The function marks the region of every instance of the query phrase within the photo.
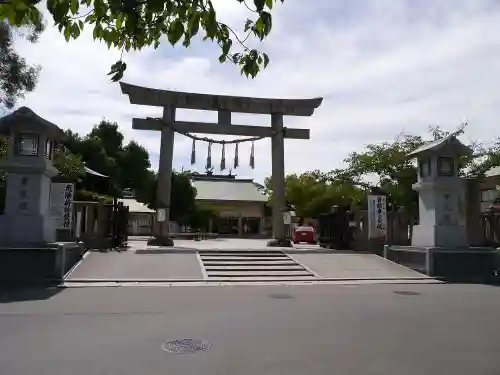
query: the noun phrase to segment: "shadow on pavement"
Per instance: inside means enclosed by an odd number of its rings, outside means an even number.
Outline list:
[[[7,303],[29,301],[35,301],[46,300],[51,298],[64,290],[64,288],[52,287],[24,287],[20,288],[0,288],[0,303]]]

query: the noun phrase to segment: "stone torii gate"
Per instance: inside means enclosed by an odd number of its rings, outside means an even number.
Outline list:
[[[122,93],[128,95],[130,104],[163,107],[163,115],[161,119],[144,118],[133,118],[132,129],[161,131],[161,142],[158,175],[157,198],[157,218],[160,223],[151,244],[166,246],[173,246],[173,241],[169,235],[169,215],[174,138],[175,131],[182,133],[199,133],[256,137],[271,137],[272,155],[272,214],[273,240],[268,242],[268,246],[292,246],[285,233],[284,213],[287,209],[285,199],[284,148],[284,138],[297,139],[310,139],[309,129],[295,129],[283,127],[283,116],[311,116],[322,103],[323,98],[305,99],[275,99],[189,93],[148,88],[120,82]],[[218,123],[175,121],[176,108],[218,111]],[[233,112],[271,115],[271,127],[240,125],[231,124],[231,116]]]

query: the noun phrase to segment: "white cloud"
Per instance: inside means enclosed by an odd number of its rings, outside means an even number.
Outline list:
[[[165,44],[157,50],[147,50],[127,55],[126,82],[174,90],[270,97],[325,97],[322,105],[311,118],[286,118],[287,125],[311,128],[311,141],[286,141],[286,167],[288,172],[312,169],[329,170],[340,166],[349,152],[362,149],[365,143],[387,140],[404,131],[424,134],[431,122],[453,130],[465,117],[471,123],[467,137],[488,143],[500,133],[497,121],[500,114],[500,38],[500,9],[495,1],[465,0],[347,1],[318,0],[305,7],[301,0],[288,0],[275,6],[273,34],[261,47],[271,56],[271,66],[256,79],[249,80],[239,75],[238,67],[218,64],[218,49],[205,43],[187,50]],[[93,41],[88,31],[75,42],[67,43],[55,29],[48,28],[37,45],[19,44],[20,52],[32,63],[40,64],[43,68],[37,89],[20,104],[29,106],[42,116],[66,128],[85,133],[103,117],[118,122],[127,139],[134,139],[148,147],[156,168],[159,139],[157,133],[132,131],[131,117],[160,116],[161,108],[132,106],[116,84],[110,83],[106,74],[111,64],[117,60],[119,53]],[[256,170],[248,169],[249,145],[241,146],[240,153],[241,175],[252,176],[259,180],[270,174],[270,142],[265,140],[256,143]],[[231,25],[241,26],[248,14],[244,6],[235,1],[216,0],[219,17]],[[175,168],[188,167],[191,142],[181,136],[176,136]],[[264,116],[239,115],[233,118],[240,123],[266,125],[270,119]],[[215,120],[216,114],[179,111],[180,119]],[[198,169],[202,170],[207,146],[197,145]],[[220,149],[215,146],[212,160],[218,166]],[[227,153],[228,165],[233,152],[230,148]]]

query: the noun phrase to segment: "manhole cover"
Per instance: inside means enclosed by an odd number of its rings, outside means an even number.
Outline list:
[[[184,354],[193,353],[200,351],[207,351],[211,346],[207,341],[194,339],[182,339],[178,340],[169,340],[163,344],[163,350],[164,350],[170,353],[180,354]]]
[[[275,294],[270,294],[269,296],[270,298],[279,299],[290,299],[295,298],[292,295],[284,293],[277,293]]]
[[[421,293],[412,291],[407,291],[401,290],[399,291],[395,291],[392,293],[400,295],[414,296],[421,295]]]

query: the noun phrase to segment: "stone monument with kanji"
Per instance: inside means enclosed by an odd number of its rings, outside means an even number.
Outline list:
[[[34,244],[56,242],[56,226],[55,219],[51,217],[50,204],[51,179],[59,173],[53,164],[55,143],[64,137],[64,132],[56,125],[40,117],[27,107],[22,107],[12,113],[0,119],[0,134],[8,137],[8,156],[6,160],[0,161],[0,169],[4,170],[7,175],[5,205],[4,215],[0,215],[0,244]]]

